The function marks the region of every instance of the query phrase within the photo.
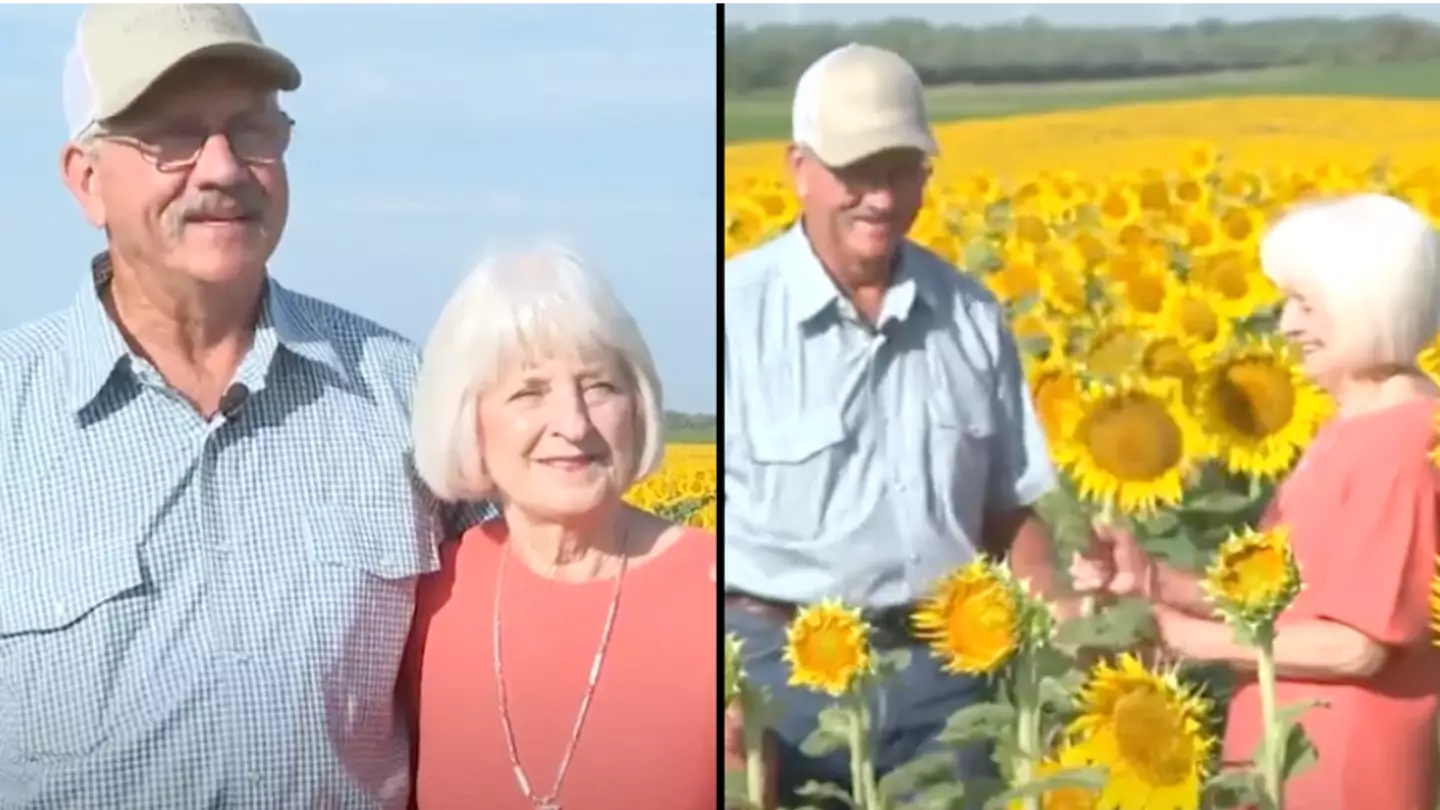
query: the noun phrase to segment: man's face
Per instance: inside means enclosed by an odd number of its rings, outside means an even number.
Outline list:
[[[288,215],[288,181],[282,157],[289,142],[290,122],[279,110],[269,84],[231,63],[211,62],[181,68],[158,84],[118,120],[106,123],[90,148],[67,147],[64,159],[66,180],[93,224],[107,229],[112,247],[134,265],[168,270],[193,282],[220,284],[261,273],[279,241]]]
[[[791,150],[791,166],[797,192],[808,221],[822,224],[833,247],[852,259],[869,262],[886,260],[912,227],[922,205],[929,169],[925,155],[917,150],[899,149],[881,152],[845,167],[828,167],[805,147],[797,146]]]

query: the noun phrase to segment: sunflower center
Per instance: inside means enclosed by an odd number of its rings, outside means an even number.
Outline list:
[[[1230,209],[1222,216],[1221,223],[1223,229],[1227,236],[1236,241],[1243,241],[1249,238],[1253,233],[1252,221],[1244,211],[1237,209]]]
[[[1171,377],[1184,379],[1190,377],[1194,372],[1194,366],[1189,356],[1181,345],[1175,339],[1157,339],[1148,346],[1143,359],[1143,367],[1146,372],[1154,376]]]
[[[1152,315],[1158,313],[1163,306],[1165,290],[1164,282],[1157,276],[1149,274],[1139,273],[1125,282],[1126,299],[1130,306],[1139,313]]]
[[[1220,323],[1214,311],[1203,301],[1187,295],[1180,303],[1178,310],[1178,322],[1185,333],[1205,342],[1213,341],[1219,333]]]
[[[1211,278],[1211,285],[1216,292],[1230,300],[1243,299],[1249,292],[1249,281],[1244,271],[1238,264],[1231,262],[1222,262],[1215,268]]]
[[[1268,545],[1245,548],[1232,556],[1228,562],[1224,588],[1227,596],[1236,601],[1244,603],[1266,602],[1287,578],[1286,559],[1280,550]]]
[[[1296,393],[1288,371],[1272,363],[1263,361],[1240,361],[1230,365],[1221,372],[1214,390],[1215,405],[1230,428],[1249,438],[1259,439],[1274,435],[1290,423],[1295,411]]]
[[[1079,432],[1095,464],[1123,481],[1151,481],[1159,478],[1176,467],[1182,459],[1183,439],[1181,431],[1164,403],[1148,395],[1132,394],[1104,401],[1091,411],[1082,422]]]
[[[1183,720],[1161,695],[1149,690],[1128,692],[1117,699],[1114,711],[1114,730],[1121,755],[1146,784],[1160,786],[1174,785],[1183,781],[1193,769],[1193,745],[1183,726]]]

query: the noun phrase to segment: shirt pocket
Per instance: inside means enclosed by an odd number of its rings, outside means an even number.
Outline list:
[[[155,711],[156,686],[148,674],[153,661],[135,645],[149,615],[153,598],[140,559],[138,542],[76,547],[52,556],[38,556],[0,566],[0,593],[4,594],[0,625],[0,702],[0,731],[0,753],[10,746],[9,758],[38,763],[74,760],[93,752],[123,728],[127,718],[147,716]]]
[[[327,717],[333,730],[356,734],[363,723],[375,723],[377,735],[389,720],[394,683],[411,624],[417,578],[438,570],[438,522],[432,512],[419,509],[409,496],[379,497],[364,505],[321,505],[308,512],[303,522],[306,553],[310,561],[310,586],[299,609],[308,611],[309,646],[316,658]]]
[[[798,540],[812,540],[823,534],[837,485],[844,470],[844,456],[848,436],[839,408],[822,407],[809,409],[795,416],[755,424],[750,431],[751,457],[763,505],[761,514],[753,516],[767,530]]]
[[[973,392],[963,399],[955,396],[932,394],[927,401],[929,455],[932,466],[932,475],[941,493],[948,493],[963,525],[976,525],[986,501],[992,461],[991,450],[996,429],[990,402],[979,392]]]

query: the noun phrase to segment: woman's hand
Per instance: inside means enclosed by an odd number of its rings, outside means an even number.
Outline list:
[[[1074,555],[1069,571],[1074,589],[1082,593],[1106,593],[1116,596],[1137,596],[1152,597],[1156,569],[1154,561],[1129,531],[1111,526],[1097,525],[1092,529],[1092,541],[1084,552]]]

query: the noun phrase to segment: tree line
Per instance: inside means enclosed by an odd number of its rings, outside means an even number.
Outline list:
[[[1440,27],[1407,17],[1388,15],[1354,20],[1290,19],[1233,24],[1213,19],[1166,27],[1059,28],[1035,18],[1000,26],[935,25],[922,20],[900,19],[857,25],[820,24],[743,26],[726,25],[724,40],[724,81],[727,96],[771,90],[791,90],[805,67],[825,52],[852,41],[888,48],[906,56],[927,84],[968,83],[981,84],[1134,78],[1299,65],[1404,62],[1440,57]]]

